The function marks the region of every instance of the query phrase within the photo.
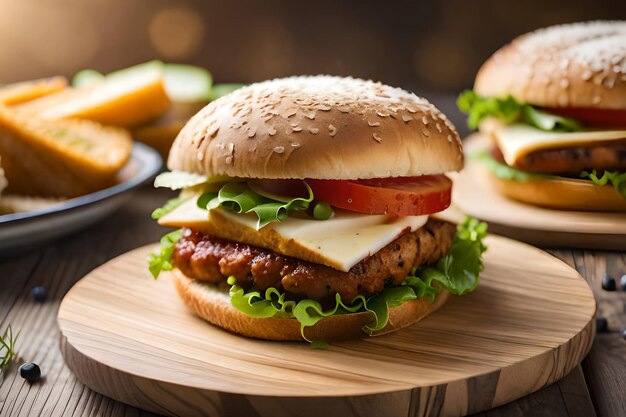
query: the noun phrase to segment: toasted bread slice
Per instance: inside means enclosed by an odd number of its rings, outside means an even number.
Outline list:
[[[0,88],[0,103],[7,106],[20,104],[26,102],[48,95],[58,92],[66,88],[68,83],[65,77],[58,76],[54,77],[22,82],[6,85]]]
[[[128,132],[119,128],[104,127],[94,122],[83,120],[64,120],[52,121],[33,118],[11,108],[0,106],[0,153],[5,174],[8,181],[7,191],[13,193],[46,197],[72,197],[86,194],[112,185],[115,181],[115,175],[129,160],[132,147],[132,140]]]
[[[77,88],[68,88],[56,93],[14,107],[25,114],[49,120],[57,120],[67,118],[76,118],[92,120],[107,125],[122,127],[131,127],[138,126],[157,118],[163,114],[170,106],[170,101],[165,90],[162,67],[157,63],[148,63],[117,72],[114,76],[106,77],[103,81]]]

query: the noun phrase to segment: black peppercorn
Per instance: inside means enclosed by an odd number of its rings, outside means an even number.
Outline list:
[[[607,275],[605,275],[602,281],[602,288],[607,291],[615,291],[616,289],[616,283],[615,279]]]
[[[19,368],[19,372],[21,377],[28,381],[35,381],[39,379],[41,375],[41,371],[38,365],[31,362],[22,364]]]
[[[35,286],[37,287],[32,288],[31,294],[34,301],[39,302],[37,303],[42,303],[46,301],[47,295],[45,287],[41,286]]]
[[[596,329],[597,333],[606,333],[609,331],[607,318],[603,317],[596,317]]]

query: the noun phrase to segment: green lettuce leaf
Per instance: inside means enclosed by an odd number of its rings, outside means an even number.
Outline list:
[[[369,298],[359,295],[349,303],[345,303],[337,293],[333,305],[325,310],[317,300],[305,299],[297,301],[286,299],[287,295],[274,288],[267,289],[264,293],[253,287],[246,290],[235,283],[234,277],[230,277],[228,281],[231,286],[230,293],[232,306],[250,317],[261,318],[277,317],[284,318],[295,318],[300,323],[302,337],[310,342],[321,342],[308,340],[305,335],[305,328],[314,325],[323,318],[334,315],[369,311],[373,314],[372,322],[362,330],[372,333],[385,327],[388,321],[389,313],[389,308],[417,298],[417,293],[412,287],[419,278],[414,276],[411,284],[388,288],[378,295]],[[433,301],[438,291],[434,287],[429,290]],[[421,288],[427,283],[420,283]]]
[[[575,131],[580,131],[582,128],[580,123],[576,120],[552,114],[542,110],[537,110],[532,105],[518,103],[514,98],[510,96],[502,98],[492,97],[483,97],[471,90],[467,90],[460,94],[457,100],[457,105],[460,110],[468,115],[468,126],[472,129],[476,129],[479,125],[481,121],[488,117],[493,117],[498,119],[506,124],[510,124],[516,122],[521,122],[545,131],[560,131],[564,132]]]
[[[175,209],[181,205],[186,199],[180,196],[175,198],[167,200],[167,202],[161,207],[154,210],[151,214],[152,219],[156,220],[167,214]]]
[[[169,271],[173,268],[171,260],[175,245],[182,236],[182,230],[176,230],[176,231],[169,233],[161,238],[159,251],[149,254],[148,259],[148,268],[153,277],[156,279],[162,271]]]
[[[522,121],[530,125],[545,131],[574,132],[582,130],[581,124],[577,121],[573,119],[555,115],[541,110],[538,110],[529,105],[523,105],[522,110],[523,114]]]
[[[486,235],[487,224],[468,217],[458,228],[457,234],[449,252],[434,266],[413,270],[400,286],[386,288],[379,294],[367,298],[360,295],[346,304],[337,293],[333,305],[325,309],[315,300],[306,299],[297,301],[288,299],[286,294],[274,288],[269,288],[264,293],[255,288],[245,289],[237,284],[233,276],[229,278],[231,302],[236,309],[251,317],[262,318],[274,317],[294,318],[300,322],[302,336],[306,339],[304,332],[306,327],[314,325],[323,318],[334,315],[369,311],[372,315],[372,320],[363,330],[370,334],[385,327],[388,323],[389,309],[409,301],[426,297],[432,302],[441,290],[446,290],[452,294],[461,295],[473,291],[478,284],[479,274],[483,267],[481,257],[486,248],[483,242]],[[324,343],[314,340],[312,347],[325,347]]]
[[[588,179],[598,185],[605,185],[610,184],[621,195],[626,199],[626,172],[608,171],[603,171],[602,176],[598,176],[597,170],[592,170],[591,172],[583,171],[580,175],[581,178]]]
[[[483,268],[482,255],[487,249],[483,241],[487,233],[487,224],[472,218],[467,218],[458,228],[457,234],[449,251],[444,257],[440,259],[434,267],[428,267],[416,272],[429,285],[432,281],[436,281],[452,294],[459,295],[474,291],[479,281],[479,275]]]
[[[290,212],[307,210],[314,197],[310,186],[305,182],[303,182],[308,192],[308,197],[304,198],[291,198],[284,201],[277,201],[263,196],[255,192],[244,183],[238,182],[228,182],[216,193],[205,193],[200,196],[197,201],[197,206],[208,210],[219,207],[223,207],[235,213],[254,213],[258,216],[257,230],[273,222],[279,222],[285,220]]]
[[[522,171],[500,162],[493,158],[491,154],[487,151],[480,151],[469,154],[470,158],[478,161],[494,175],[499,178],[519,181],[521,182],[536,178],[550,178],[555,176],[543,174],[527,173],[529,172]]]

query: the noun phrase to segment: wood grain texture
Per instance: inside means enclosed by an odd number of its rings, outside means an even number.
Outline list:
[[[540,246],[557,247],[573,247],[615,250],[626,250],[626,213],[602,213],[570,211],[547,209],[518,202],[507,198],[496,191],[489,182],[488,174],[479,163],[468,158],[463,172],[456,176],[453,191],[453,203],[463,212],[488,222],[492,233],[499,234]],[[487,139],[475,133],[466,140],[465,145],[466,153],[487,148],[489,143]]]
[[[18,348],[23,359],[35,361],[40,365],[45,379],[39,384],[27,384],[17,374],[17,366],[12,367],[0,382],[0,416],[56,416],[151,417],[157,415],[147,411],[142,411],[103,396],[80,383],[63,362],[62,356],[57,347],[59,337],[56,328],[56,314],[61,298],[75,282],[91,270],[111,258],[141,245],[157,241],[164,232],[146,214],[172,196],[168,192],[145,187],[114,215],[98,225],[28,253],[8,258],[0,256],[0,326],[11,324],[21,332]],[[577,417],[593,416],[607,417],[623,417],[624,401],[623,389],[626,372],[623,367],[626,356],[626,345],[616,333],[621,323],[626,326],[626,316],[623,309],[626,292],[604,292],[600,287],[601,275],[607,270],[616,275],[626,272],[626,254],[562,249],[551,252],[577,269],[589,282],[596,296],[599,314],[615,313],[608,316],[612,332],[606,335],[597,335],[592,351],[583,362],[584,376],[580,366],[558,382],[506,405],[473,416],[482,417],[534,417],[538,416]],[[238,395],[224,394],[222,398],[226,415],[239,416],[254,415],[252,406]],[[49,300],[44,304],[34,304],[29,297],[30,289],[36,285],[44,285],[48,290]],[[593,393],[593,405],[588,390]]]
[[[481,284],[475,294],[451,299],[441,310],[419,324],[386,336],[333,344],[327,351],[312,350],[306,344],[259,341],[233,335],[207,324],[193,315],[182,303],[166,276],[154,282],[147,273],[145,260],[154,245],[130,252],[96,269],[72,288],[61,303],[58,320],[62,337],[61,345],[67,364],[86,385],[113,398],[160,413],[175,415],[224,415],[222,392],[245,398],[258,415],[323,415],[455,416],[478,412],[509,402],[560,379],[576,367],[589,350],[593,336],[594,299],[585,281],[572,268],[536,249],[504,238],[490,237]]]
[[[620,276],[626,273],[626,254],[620,254],[592,253],[574,250],[558,250],[552,252],[586,276],[598,302],[598,315],[606,318],[609,325],[609,333],[597,335],[596,340],[589,355],[583,364],[583,368],[588,382],[591,395],[600,416],[626,416],[626,341],[620,337],[619,330],[626,327],[626,288],[619,289],[619,282],[617,291],[604,291],[601,286],[602,278],[607,275],[619,281]]]

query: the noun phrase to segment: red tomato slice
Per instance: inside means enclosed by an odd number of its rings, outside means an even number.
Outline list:
[[[605,124],[626,127],[626,110],[597,109],[593,108],[550,108],[546,110],[555,114],[571,118],[585,122],[597,124]]]
[[[311,186],[316,200],[324,201],[335,207],[367,214],[386,214],[394,216],[422,215],[435,213],[444,210],[450,205],[452,181],[444,175],[433,175],[429,176],[372,179],[350,181],[342,180],[329,180],[307,179],[307,183]]]

